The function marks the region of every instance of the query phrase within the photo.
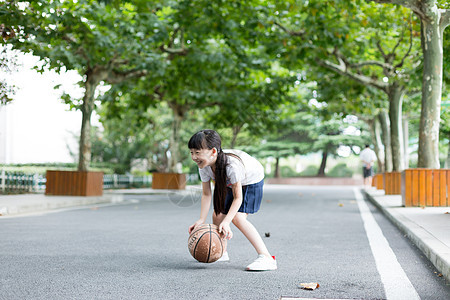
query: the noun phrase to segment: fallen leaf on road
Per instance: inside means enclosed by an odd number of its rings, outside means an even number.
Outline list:
[[[301,288],[307,290],[314,290],[320,286],[318,283],[300,283]]]
[[[340,206],[338,207],[343,207],[345,205],[341,203],[337,204]]]
[[[266,232],[265,235],[265,237],[270,237],[270,232]]]

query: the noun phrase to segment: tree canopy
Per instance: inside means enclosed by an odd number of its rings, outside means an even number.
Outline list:
[[[384,140],[384,146],[377,143],[377,152],[386,151],[386,160],[392,160],[394,171],[404,168],[403,156],[409,147],[404,144],[403,129],[404,102],[409,107],[406,116],[421,115],[420,131],[412,134],[419,136],[419,165],[435,165],[435,154],[437,126],[427,131],[430,122],[446,121],[446,112],[440,113],[440,98],[425,91],[431,62],[442,69],[442,74],[432,75],[434,87],[447,94],[450,74],[441,66],[449,63],[448,55],[442,55],[441,62],[428,59],[431,54],[424,50],[424,22],[433,15],[414,1],[349,1],[284,1],[260,0],[245,1],[197,0],[146,1],[142,0],[115,1],[71,0],[61,1],[3,2],[0,7],[2,43],[12,48],[38,56],[43,63],[37,68],[41,73],[50,68],[57,71],[76,70],[82,77],[83,97],[77,100],[64,93],[63,100],[83,113],[80,138],[79,170],[87,170],[94,149],[93,159],[118,160],[129,166],[131,159],[141,155],[155,160],[155,167],[173,171],[184,158],[183,149],[188,130],[210,127],[229,134],[231,146],[249,147],[263,156],[283,157],[320,151],[325,155],[336,155],[339,147],[361,144],[362,136],[349,136],[343,133],[349,116],[355,116],[373,128],[373,141]],[[449,48],[448,31],[443,31],[450,21],[448,2],[428,0],[425,4],[440,11],[441,49]],[[95,146],[91,144],[90,116],[96,108],[102,116],[105,131],[94,134]],[[382,120],[382,139],[374,128]],[[101,147],[115,151],[100,157]],[[99,94],[97,88],[102,85],[108,87],[107,93]],[[9,101],[11,94],[3,92],[4,102]],[[441,130],[445,133],[449,126],[441,123]],[[247,143],[237,135],[249,137]],[[249,142],[261,144],[252,148]],[[2,85],[0,91],[8,90]],[[123,147],[123,153],[116,152]]]

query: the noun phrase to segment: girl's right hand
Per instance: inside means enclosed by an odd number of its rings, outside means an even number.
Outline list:
[[[191,234],[191,233],[195,228],[196,227],[199,225],[203,224],[205,222],[201,220],[197,220],[196,222],[189,227],[189,234]]]

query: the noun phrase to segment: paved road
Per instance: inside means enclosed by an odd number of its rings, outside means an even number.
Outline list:
[[[249,218],[262,234],[270,231],[270,237],[264,239],[270,251],[277,256],[279,270],[273,272],[251,273],[243,270],[257,255],[243,235],[235,229],[235,236],[229,243],[230,263],[201,264],[192,259],[187,249],[187,227],[198,218],[199,204],[195,195],[128,195],[124,204],[68,210],[36,216],[0,219],[0,299],[278,299],[282,296],[287,297],[354,299],[412,299],[410,295],[416,295],[422,299],[450,299],[450,287],[416,248],[372,206],[360,198],[353,188],[266,186],[262,208],[259,213]],[[303,282],[318,282],[321,286],[313,291],[302,290],[297,285]]]

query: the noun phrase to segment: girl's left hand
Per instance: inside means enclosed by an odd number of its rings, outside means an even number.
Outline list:
[[[222,222],[219,226],[219,233],[222,233],[224,238],[230,240],[232,238],[233,234],[230,227],[230,223],[226,222]]]

